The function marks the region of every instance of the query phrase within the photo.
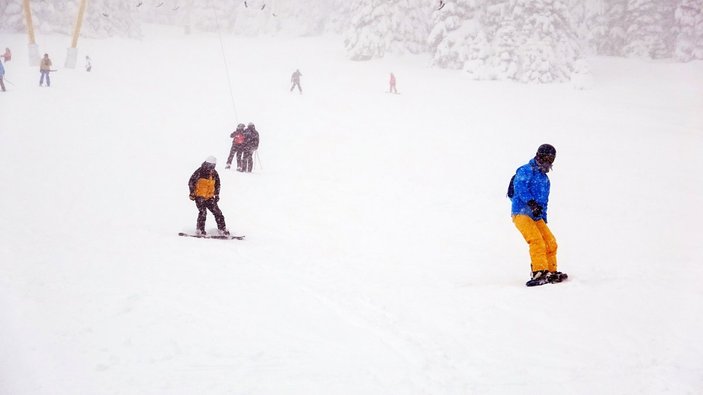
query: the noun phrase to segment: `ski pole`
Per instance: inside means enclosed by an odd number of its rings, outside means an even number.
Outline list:
[[[263,167],[261,163],[260,158],[258,154],[258,150],[256,151],[255,152],[256,159],[259,164],[260,169],[263,170]]]
[[[6,82],[7,82],[12,85],[15,86],[15,84],[8,80],[9,79],[3,78],[3,81]]]

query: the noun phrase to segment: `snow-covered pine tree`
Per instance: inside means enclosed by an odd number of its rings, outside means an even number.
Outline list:
[[[76,14],[73,1],[45,1],[43,2],[30,2],[33,23],[35,32],[39,33],[50,34],[54,33],[67,34],[72,30],[74,22],[70,18],[70,13]]]
[[[426,39],[429,32],[430,9],[423,0],[357,0],[350,5],[351,17],[351,22],[345,34],[345,45],[349,58],[353,60],[365,60],[383,57],[387,51],[416,53],[426,49]]]
[[[673,2],[663,0],[628,0],[625,19],[626,43],[622,50],[622,55],[626,56],[644,58],[660,58],[670,56],[672,52],[672,42],[674,7]]]
[[[675,49],[674,52],[675,58],[680,61],[685,62],[696,59],[703,59],[703,0],[682,0],[675,11],[676,25]]]
[[[505,15],[500,23],[490,44],[490,56],[487,60],[487,66],[489,70],[490,79],[496,79],[500,80],[509,79],[515,79],[519,68],[519,64],[517,60],[517,56],[518,44],[516,40],[516,33],[517,31],[515,21],[512,15]]]
[[[430,31],[431,17],[433,8],[427,0],[395,0],[392,9],[392,19],[391,17],[393,37],[390,49],[392,52],[401,53],[409,52],[414,54],[426,52],[428,48],[427,39]]]
[[[24,14],[23,12],[21,0],[4,0],[0,2],[0,15],[2,16],[0,19],[0,31],[15,32],[20,32],[25,30]]]
[[[81,34],[91,37],[107,37],[114,36],[136,38],[141,37],[141,25],[139,21],[136,7],[131,1],[89,0],[86,10]],[[79,0],[70,0],[72,7],[71,17],[73,22],[69,25],[72,31],[77,13]],[[63,2],[60,0],[54,0],[58,3]]]
[[[570,16],[568,8],[563,0],[515,0],[505,23],[499,30],[494,41],[494,49],[499,58],[500,69],[503,73],[503,77],[514,79],[524,82],[533,82],[544,83],[569,81],[574,61],[579,58],[581,51],[578,38]]]
[[[573,19],[575,28],[585,54],[593,55],[598,53],[599,49],[598,45],[606,39],[608,30],[608,26],[606,16],[607,7],[606,0],[571,0],[570,13]]]
[[[480,19],[480,8],[476,0],[458,0],[447,4],[433,12],[433,25],[428,38],[430,50],[433,55],[432,64],[441,68],[458,69],[464,68],[466,62],[472,60],[478,35],[483,35],[483,46],[485,51],[486,39]]]
[[[628,0],[606,0],[605,5],[605,34],[597,38],[596,44],[597,53],[602,55],[617,56],[621,56],[622,50],[626,43],[626,22],[627,6]]]
[[[351,60],[366,60],[383,57],[389,45],[391,34],[391,25],[388,7],[383,0],[379,1],[375,0],[355,0],[353,4],[350,4],[351,18],[351,22],[347,30],[344,35],[344,42],[348,55]]]

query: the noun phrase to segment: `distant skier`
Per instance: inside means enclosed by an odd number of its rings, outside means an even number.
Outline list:
[[[301,72],[297,69],[296,70],[291,76],[291,81],[292,85],[290,89],[290,92],[292,92],[296,86],[298,87],[300,95],[301,93],[302,95],[302,89],[300,83],[300,77],[302,76]]]
[[[2,56],[5,63],[11,60],[12,56],[10,49],[6,47],[5,50],[5,51]]]
[[[396,78],[393,72],[390,73],[389,88],[389,93],[398,93],[396,87]]]
[[[0,61],[0,90],[3,92],[7,91],[6,90],[4,83],[4,77],[5,71],[4,66],[2,61]]]
[[[40,86],[43,86],[44,80],[46,78],[47,87],[50,87],[50,78],[49,73],[50,75],[52,65],[52,61],[50,60],[49,55],[45,53],[43,58],[40,63],[40,71],[41,75],[40,82]]]
[[[240,172],[242,171],[242,158],[244,151],[244,147],[245,137],[244,133],[245,129],[245,125],[243,123],[239,123],[235,131],[230,134],[230,137],[233,139],[230,151],[225,168],[230,169],[232,161],[236,154],[237,167],[236,170]]]
[[[189,180],[188,184],[190,192],[190,199],[194,201],[198,210],[198,214],[196,228],[196,235],[201,236],[206,235],[205,226],[207,210],[210,210],[215,217],[218,229],[219,235],[224,236],[231,235],[226,228],[224,215],[218,206],[220,187],[220,177],[215,169],[216,163],[216,158],[210,155],[192,175]]]
[[[547,209],[550,190],[550,183],[547,173],[551,170],[556,154],[555,148],[548,144],[543,144],[538,149],[535,157],[526,164],[518,168],[509,186],[508,194],[512,202],[512,216],[513,222],[528,244],[531,261],[532,278],[525,285],[532,286],[561,282],[567,278],[566,274],[557,271],[557,243],[547,224]]]
[[[86,56],[85,59],[85,68],[87,72],[90,72],[92,69],[92,65],[91,60],[89,56]]]
[[[244,149],[242,161],[242,172],[251,172],[253,168],[253,156],[254,152],[258,149],[260,139],[259,134],[255,127],[254,123],[249,122],[244,132],[245,141],[244,142]]]

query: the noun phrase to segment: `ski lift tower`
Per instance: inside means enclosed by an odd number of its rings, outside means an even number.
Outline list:
[[[30,0],[23,0],[23,6],[29,42],[28,46],[29,64],[31,66],[38,66],[40,59],[38,47],[35,40],[32,17],[31,13]]]
[[[77,63],[78,53],[77,44],[85,12],[87,0],[81,0],[74,30],[73,34],[71,47],[67,49],[67,55],[65,65],[66,69],[67,68],[75,69]]]

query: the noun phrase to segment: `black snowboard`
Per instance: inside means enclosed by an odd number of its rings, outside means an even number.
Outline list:
[[[181,232],[177,234],[180,236],[189,237],[199,238],[210,239],[231,240],[243,240],[245,236],[241,235],[231,235],[227,236],[215,235],[200,235],[190,234]]]

